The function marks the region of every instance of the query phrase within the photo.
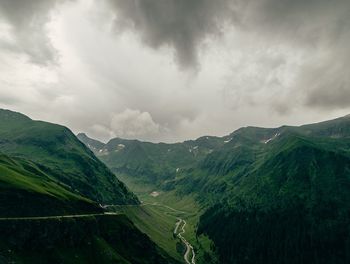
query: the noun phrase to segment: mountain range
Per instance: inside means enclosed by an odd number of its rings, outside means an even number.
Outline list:
[[[348,226],[350,219],[350,116],[345,116],[330,121],[300,126],[285,126],[274,128],[247,127],[239,129],[224,137],[202,137],[196,140],[172,144],[142,142],[137,140],[113,139],[106,144],[89,138],[84,134],[79,134],[78,138],[83,142],[115,173],[125,180],[139,185],[150,184],[164,192],[174,191],[180,196],[193,195],[204,210],[201,214],[196,234],[206,234],[212,239],[219,255],[221,263],[348,263],[348,257],[350,236]]]
[[[198,139],[175,143],[155,143],[115,138],[106,143],[93,139],[82,133],[76,136],[64,126],[33,120],[23,114],[6,110],[0,111],[0,263],[193,263],[235,263],[239,264],[262,263],[320,263],[343,264],[350,262],[350,115],[324,122],[300,126],[284,126],[275,128],[243,127],[224,137],[205,136]]]

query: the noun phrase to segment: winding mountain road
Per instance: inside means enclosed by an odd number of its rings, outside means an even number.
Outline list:
[[[183,236],[184,233],[185,235],[185,231],[186,221],[180,218],[177,218],[178,221],[175,224],[175,228],[173,232],[182,242],[186,247],[186,251],[184,255],[184,259],[186,263],[187,264],[196,264],[195,259],[195,252],[193,247]],[[126,206],[133,206],[131,207],[138,206],[157,206],[166,208],[175,212],[185,214],[189,214],[189,212],[181,211],[166,205],[155,202],[153,203],[143,203],[139,205],[123,205]],[[107,209],[109,207],[117,207],[117,205],[103,205],[103,208]],[[178,230],[181,226],[181,232],[178,233]],[[191,259],[188,258],[190,258],[190,254],[192,255]]]
[[[178,220],[175,225],[174,234],[176,234],[185,245],[186,247],[186,251],[184,255],[184,259],[187,264],[195,264],[195,253],[193,247],[183,236],[183,235],[185,232],[186,221],[180,218],[178,218]],[[177,233],[178,230],[182,223],[184,223],[183,224],[181,228],[181,232]],[[190,253],[192,253],[192,257],[190,261],[189,257]]]
[[[0,218],[0,221],[11,220],[40,220],[51,219],[70,218],[79,218],[95,216],[115,215],[119,215],[121,213],[108,212],[104,212],[106,213],[92,214],[84,214],[70,215],[66,215],[48,216],[44,216],[26,217],[8,217]]]

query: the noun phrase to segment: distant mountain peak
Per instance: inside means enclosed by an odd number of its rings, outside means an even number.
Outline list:
[[[82,132],[77,134],[77,138],[83,143],[89,147],[92,151],[96,153],[100,152],[100,150],[104,148],[105,144],[97,140],[90,138],[86,133],[82,133]]]
[[[81,132],[77,134],[78,139],[79,137],[82,138],[88,138],[87,134],[85,133],[83,133]]]

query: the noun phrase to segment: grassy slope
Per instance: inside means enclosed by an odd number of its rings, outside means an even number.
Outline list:
[[[319,123],[297,127],[285,126],[277,128],[268,128],[248,127],[242,128],[225,137],[202,137],[196,140],[172,144],[142,142],[135,140],[127,140],[116,138],[105,144],[99,142],[96,146],[101,149],[98,152],[99,158],[103,161],[117,174],[125,174],[130,176],[140,183],[149,183],[165,190],[177,189],[177,191],[203,193],[213,201],[223,192],[230,190],[236,182],[256,160],[269,151],[270,144],[274,139],[286,134],[297,134],[315,139],[320,138],[334,139],[333,143],[339,144],[339,140],[350,136],[350,115],[337,119]],[[81,140],[87,144],[93,141],[85,136]]]
[[[10,158],[4,155],[0,155],[0,217],[30,216],[41,216],[52,215],[73,214],[95,212],[102,212],[96,203],[71,192],[62,186],[59,182],[55,182],[51,177],[43,172],[34,164],[27,160]]]
[[[33,121],[23,115],[7,111],[0,111],[0,145],[1,151],[9,155],[0,154],[0,262],[31,263],[164,263],[176,263],[178,262],[152,242],[147,236],[143,234],[124,216],[116,216],[100,215],[71,218],[51,217],[46,218],[42,216],[101,213],[101,208],[94,202],[78,194],[84,193],[95,198],[100,197],[88,192],[85,185],[76,186],[77,182],[86,180],[89,184],[94,183],[91,187],[96,188],[96,194],[101,191],[100,201],[111,202],[116,202],[115,198],[108,198],[117,194],[120,203],[130,202],[135,203],[134,196],[130,195],[123,185],[109,172],[107,168],[92,155],[66,128],[42,122]],[[120,197],[120,191],[125,192],[121,195],[129,195],[129,200]],[[91,182],[94,176],[98,177],[97,182]],[[93,173],[105,173],[101,175],[93,175]],[[115,188],[115,182],[121,190]],[[40,216],[35,219],[29,216]],[[89,173],[85,169],[94,171]],[[5,219],[11,217],[18,219]],[[102,189],[109,185],[108,189]],[[99,180],[103,181],[101,186]]]
[[[121,211],[126,214],[139,229],[146,234],[162,248],[171,256],[179,261],[182,261],[182,257],[180,253],[176,249],[176,244],[178,241],[172,234],[174,229],[175,219],[173,216],[164,214],[163,212],[151,206],[120,206],[115,210]]]
[[[201,219],[199,232],[208,233],[220,250],[222,263],[346,263],[350,260],[348,255],[349,249],[350,233],[347,227],[350,220],[350,160],[349,156],[334,148],[333,140],[323,139],[321,144],[319,139],[315,140],[299,136],[288,136],[275,141],[268,154],[260,160],[256,161],[251,171],[239,181],[235,188],[234,196],[230,196],[229,202],[218,204],[207,211]]]
[[[168,144],[162,143],[157,144],[135,140],[128,140],[117,138],[111,140],[106,144],[93,140],[82,134],[78,134],[79,139],[92,149],[95,153],[111,170],[117,174],[127,174],[133,176],[141,183],[150,183],[154,185],[162,185],[162,188],[172,188],[171,183],[176,179],[178,168],[184,169],[194,164],[215,148],[224,144],[223,139],[215,137],[205,137],[192,141],[187,141],[183,143]]]
[[[37,164],[41,170],[48,174],[57,181],[61,182],[71,190],[98,202],[105,203],[137,203],[137,199],[132,193],[128,191],[124,184],[119,181],[108,168],[95,157],[92,152],[79,141],[70,130],[62,126],[39,121],[34,121],[24,115],[6,110],[0,110],[0,152],[13,157],[18,157],[27,159]]]
[[[178,238],[174,238],[173,233],[177,220],[179,217],[187,221],[186,229],[185,227],[186,232],[184,236],[194,247],[196,252],[196,263],[216,263],[216,256],[212,250],[212,242],[204,235],[197,235],[196,232],[200,214],[202,213],[204,208],[201,208],[192,195],[182,196],[177,195],[175,191],[164,191],[157,189],[157,186],[149,184],[141,184],[137,181],[135,182],[132,177],[125,175],[120,175],[120,179],[127,184],[132,191],[138,195],[139,199],[143,202],[142,206],[119,206],[113,209],[125,213],[135,224],[139,229],[145,233],[171,256],[179,260],[183,260],[184,247]],[[153,197],[149,194],[153,191],[159,191],[159,196]]]
[[[200,230],[210,235],[219,247],[222,259],[226,263],[266,263],[267,259],[272,263],[306,263],[315,262],[344,263],[349,238],[347,228],[350,202],[348,198],[349,191],[350,116],[325,122],[297,127],[284,127],[269,129],[252,127],[242,128],[223,138],[214,140],[226,142],[212,145],[211,150],[187,161],[193,165],[186,164],[170,177],[152,177],[157,168],[165,171],[166,166],[159,164],[177,164],[159,149],[157,155],[148,150],[151,143],[137,143],[138,147],[127,151],[128,146],[111,154],[112,148],[101,157],[110,166],[123,173],[125,178],[136,179],[136,186],[146,178],[154,190],[162,188],[165,193],[175,188],[178,195],[183,196],[190,194],[202,205],[211,207],[201,219]],[[176,206],[176,202],[164,196],[161,201]],[[187,142],[173,145],[179,148],[185,147],[188,152]],[[178,151],[179,156],[186,157],[185,152]],[[336,208],[332,213],[329,208]],[[271,255],[268,259],[266,251]],[[177,166],[171,165],[172,170]],[[178,155],[172,154],[175,159]]]

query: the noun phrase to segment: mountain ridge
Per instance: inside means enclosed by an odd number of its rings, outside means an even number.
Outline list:
[[[125,146],[121,149],[115,149],[116,145],[109,146],[109,151],[97,156],[115,172],[137,185],[151,184],[152,188],[164,192],[173,191],[180,197],[191,195],[203,209],[198,224],[197,235],[207,234],[214,243],[222,263],[252,264],[297,263],[344,264],[350,262],[349,251],[350,232],[347,227],[350,219],[350,120],[349,115],[331,120],[298,126],[281,126],[277,128],[243,127],[224,137],[213,137],[205,136],[195,140],[172,144],[157,144],[137,142],[137,149],[128,141],[124,141]]]
[[[22,114],[5,110],[0,110],[0,152],[14,158],[24,158],[39,165],[41,169],[45,171],[58,181],[68,186],[70,190],[100,203],[138,203],[137,199],[116,177],[106,166],[97,159],[91,150],[78,140],[72,132],[66,127],[46,122],[33,120]]]

